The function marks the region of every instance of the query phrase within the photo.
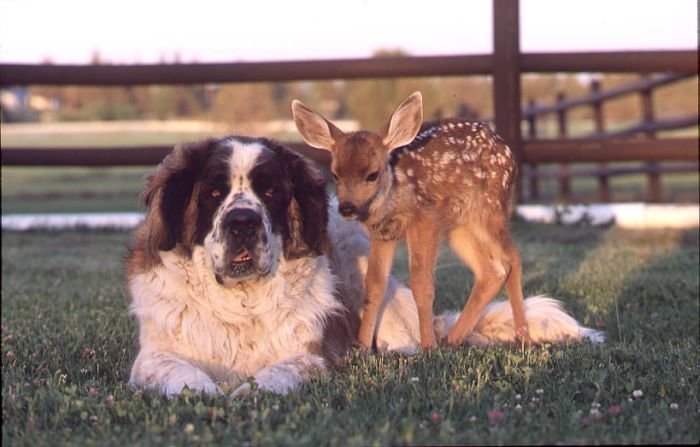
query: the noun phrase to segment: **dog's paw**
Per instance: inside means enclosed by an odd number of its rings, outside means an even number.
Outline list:
[[[252,387],[250,383],[246,382],[239,386],[231,393],[230,397],[233,398],[241,398],[249,395],[252,391]]]
[[[260,387],[257,382],[255,378],[251,377],[248,380],[237,387],[230,396],[232,398],[239,398],[247,396],[257,391]]]
[[[214,383],[208,375],[201,371],[195,370],[189,374],[172,381],[164,383],[162,387],[164,394],[171,398],[177,395],[182,394],[185,389],[187,389],[194,393],[213,394],[221,394],[222,392],[220,388]]]

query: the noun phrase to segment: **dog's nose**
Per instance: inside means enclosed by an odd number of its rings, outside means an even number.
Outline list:
[[[350,217],[356,214],[357,212],[357,208],[353,205],[349,203],[345,202],[344,203],[340,203],[338,208],[340,213],[343,217]]]
[[[228,213],[224,222],[225,227],[235,235],[243,236],[247,236],[255,232],[259,228],[262,223],[261,217],[258,213],[251,209],[243,208],[235,209]]]

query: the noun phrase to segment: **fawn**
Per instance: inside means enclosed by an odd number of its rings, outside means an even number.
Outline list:
[[[406,238],[409,256],[409,281],[417,306],[422,349],[430,349],[436,346],[433,324],[434,283],[433,272],[440,242],[446,238],[455,253],[474,272],[475,282],[463,311],[447,338],[448,345],[459,344],[471,333],[488,304],[505,284],[513,314],[517,336],[526,341],[528,337],[521,284],[522,274],[519,254],[510,237],[508,226],[513,185],[518,165],[507,145],[486,124],[449,119],[423,125],[422,94],[416,91],[398,106],[381,132],[359,131],[344,133],[333,124],[297,100],[292,101],[292,111],[297,128],[307,144],[332,152],[331,170],[336,181],[340,215],[347,219],[357,219],[364,224],[371,238],[366,281],[366,301],[358,338],[360,345],[367,350],[371,347],[397,241]]]

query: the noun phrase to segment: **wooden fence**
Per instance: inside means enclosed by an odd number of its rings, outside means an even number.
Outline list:
[[[538,136],[538,119],[552,115],[556,117],[558,137],[562,139],[569,138],[568,112],[575,107],[591,107],[595,131],[585,137],[591,139],[619,139],[642,136],[657,144],[664,144],[655,140],[659,131],[677,130],[698,125],[698,115],[679,117],[668,119],[657,119],[654,112],[653,93],[654,89],[693,77],[693,74],[683,73],[653,77],[643,76],[641,80],[601,92],[601,83],[596,78],[590,82],[590,94],[582,98],[567,99],[563,92],[558,93],[556,103],[548,106],[539,105],[533,100],[528,100],[528,105],[523,112],[523,117],[527,124],[527,139],[536,140]],[[525,176],[528,180],[529,192],[529,199],[535,201],[540,199],[539,180],[543,178],[557,178],[559,185],[559,200],[566,202],[572,201],[570,179],[575,176],[598,177],[598,200],[602,202],[610,202],[612,198],[609,182],[609,176],[645,173],[648,180],[647,201],[660,202],[663,198],[660,176],[663,173],[698,172],[697,153],[696,161],[681,163],[660,165],[654,161],[649,161],[639,166],[610,167],[606,162],[600,162],[596,168],[572,168],[566,163],[559,163],[559,170],[542,172],[538,168],[537,164],[529,163]],[[640,123],[620,130],[606,131],[603,102],[633,94],[639,95],[643,119]]]
[[[698,138],[628,139],[603,139],[600,135],[571,139],[564,131],[559,139],[536,139],[536,125],[532,126],[533,138],[523,139],[520,125],[522,118],[550,112],[544,107],[521,110],[520,73],[571,73],[588,72],[611,73],[674,73],[686,76],[698,74],[698,55],[696,51],[654,51],[575,53],[521,53],[519,38],[519,0],[493,0],[494,53],[489,55],[426,57],[405,57],[324,61],[270,62],[259,63],[85,66],[68,66],[0,64],[0,87],[19,85],[127,85],[213,83],[224,82],[256,82],[420,76],[493,75],[495,128],[510,145],[521,164],[589,162],[642,161],[649,163],[659,161],[698,162]],[[2,165],[75,165],[88,166],[157,164],[171,148],[167,146],[62,149],[38,147],[32,148],[3,147],[1,151]],[[327,153],[298,143],[295,148],[321,163],[328,163]],[[577,104],[562,98],[555,113],[563,113]],[[598,103],[608,98],[596,97],[590,104]],[[614,175],[613,170],[604,175]]]

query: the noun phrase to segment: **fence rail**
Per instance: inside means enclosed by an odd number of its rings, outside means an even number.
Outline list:
[[[597,79],[590,83],[590,94],[581,98],[567,99],[562,91],[558,94],[555,104],[546,106],[538,105],[531,99],[523,113],[528,125],[527,134],[532,141],[524,141],[524,150],[529,168],[527,173],[530,199],[539,200],[539,178],[556,178],[559,184],[559,196],[564,201],[570,201],[572,197],[570,183],[570,177],[588,175],[598,177],[598,197],[601,202],[611,201],[612,196],[609,184],[610,175],[647,174],[647,200],[654,202],[662,201],[663,195],[660,178],[661,173],[698,171],[698,138],[672,138],[656,139],[657,132],[698,126],[698,115],[656,120],[654,112],[653,93],[654,89],[681,81],[696,75],[681,73],[650,77],[605,91],[601,91],[601,83]],[[603,103],[626,95],[639,95],[643,115],[642,122],[623,129],[612,131],[606,130]],[[575,107],[592,107],[595,132],[582,138],[569,137],[568,112]],[[537,140],[537,121],[541,116],[556,114],[558,129],[558,140]],[[630,167],[619,169],[607,167],[607,162],[625,160],[646,162],[636,168]],[[599,162],[599,167],[573,170],[567,164],[579,161]],[[537,163],[559,162],[559,170],[555,173],[538,171]],[[655,163],[670,160],[688,161],[685,167],[659,165]]]
[[[437,76],[492,75],[500,63],[494,55],[467,55],[461,56],[389,57],[366,59],[320,60],[277,62],[225,63],[213,64],[97,65],[54,65],[0,64],[0,86],[5,87],[17,85],[102,85],[122,86],[154,84],[178,84],[256,82],[274,82],[308,80]],[[633,52],[551,53],[522,53],[518,59],[521,71],[537,73],[620,72],[651,73],[656,72],[697,73],[697,53],[693,51],[639,51]]]
[[[173,149],[173,145],[150,145],[148,146],[113,147],[57,148],[33,147],[11,148],[1,148],[2,166],[83,166],[87,167],[122,166],[139,166],[156,165]],[[326,151],[313,148],[303,143],[292,142],[285,145],[306,156],[320,165],[325,166],[330,165],[330,154]]]
[[[523,118],[535,117],[550,113],[555,113],[582,106],[589,106],[593,103],[601,102],[613,99],[633,93],[637,93],[642,90],[655,88],[678,82],[698,75],[695,73],[675,73],[669,75],[646,79],[631,83],[604,91],[596,91],[585,97],[581,98],[564,100],[551,105],[536,105],[527,107],[523,111]]]

